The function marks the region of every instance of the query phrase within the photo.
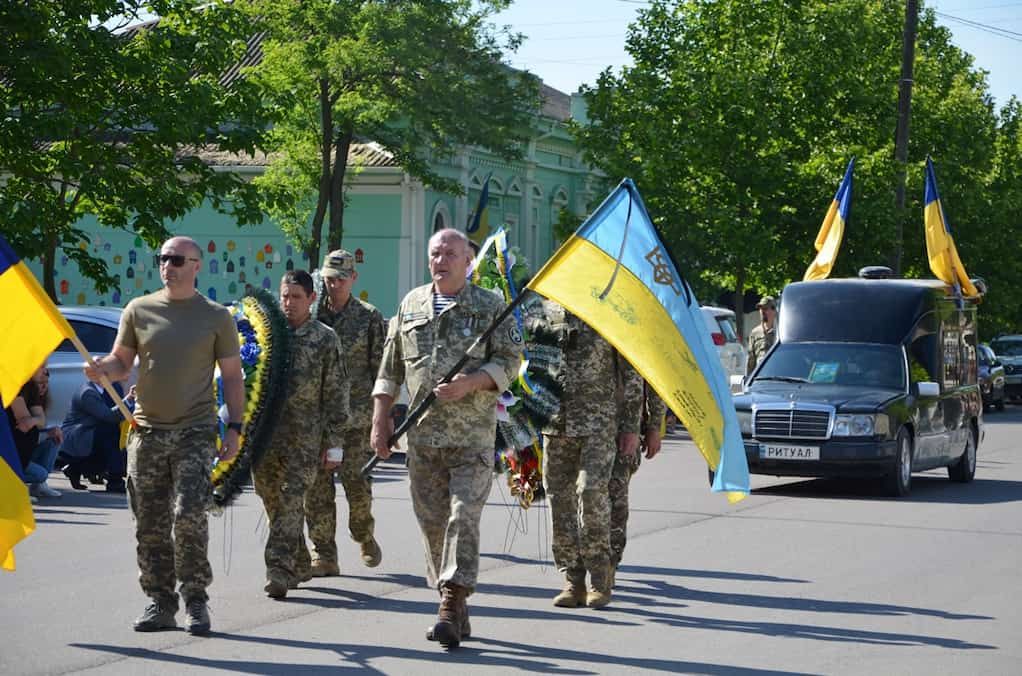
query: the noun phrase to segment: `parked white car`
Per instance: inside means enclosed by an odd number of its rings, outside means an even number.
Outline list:
[[[69,340],[64,340],[47,359],[49,374],[50,405],[47,411],[47,427],[60,426],[69,408],[72,397],[84,383],[83,359]],[[59,306],[60,310],[89,352],[94,356],[103,356],[111,351],[117,333],[122,309],[115,307],[87,306]],[[134,382],[137,376],[133,373],[130,382]]]
[[[747,353],[737,330],[736,315],[732,310],[713,306],[701,306],[706,325],[714,344],[717,348],[720,360],[729,382],[735,380],[732,376],[738,376],[738,381],[746,375]],[[733,391],[740,391],[740,386],[732,384],[730,386]]]

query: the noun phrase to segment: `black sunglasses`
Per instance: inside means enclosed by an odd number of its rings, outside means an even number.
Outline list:
[[[200,260],[196,258],[185,257],[184,255],[178,255],[160,254],[159,259],[161,265],[170,262],[173,267],[182,267],[186,260],[196,262]]]

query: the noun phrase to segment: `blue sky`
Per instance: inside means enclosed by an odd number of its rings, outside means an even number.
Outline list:
[[[495,22],[500,25],[509,24],[529,38],[511,59],[513,66],[527,69],[543,78],[546,83],[569,94],[585,83],[593,84],[599,73],[609,66],[615,69],[631,61],[624,48],[627,26],[646,3],[641,0],[516,0],[510,9],[497,16]],[[989,89],[999,106],[1013,95],[1022,96],[1022,2],[1005,0],[921,0],[925,5],[939,12],[938,21],[953,31],[956,45],[974,56],[976,66],[988,72]],[[966,22],[983,24],[1000,30],[971,25]]]

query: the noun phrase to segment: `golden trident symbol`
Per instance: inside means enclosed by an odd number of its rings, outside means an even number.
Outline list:
[[[659,245],[658,245],[644,257],[649,261],[653,268],[654,282],[668,286],[674,291],[676,295],[681,295],[682,291],[678,282],[673,275],[668,261],[665,257]]]

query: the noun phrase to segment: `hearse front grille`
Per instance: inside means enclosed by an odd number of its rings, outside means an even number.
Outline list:
[[[829,410],[786,407],[782,409],[757,408],[754,418],[754,433],[756,438],[797,439],[828,439],[833,411]]]

